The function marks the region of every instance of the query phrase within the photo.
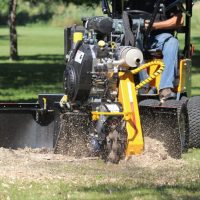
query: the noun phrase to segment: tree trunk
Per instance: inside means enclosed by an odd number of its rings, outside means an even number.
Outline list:
[[[8,21],[10,32],[10,59],[13,60],[17,60],[18,58],[17,42],[17,38],[16,21],[16,14],[17,4],[17,0],[9,0],[9,17]]]

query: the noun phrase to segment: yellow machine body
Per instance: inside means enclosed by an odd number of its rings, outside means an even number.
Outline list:
[[[120,79],[119,88],[119,101],[122,105],[125,112],[129,112],[131,113],[129,117],[126,120],[127,139],[127,143],[126,156],[135,155],[142,153],[144,149],[144,143],[140,118],[139,111],[139,109],[137,99],[137,93],[134,81],[133,82],[133,77],[132,73],[120,73],[119,75]]]
[[[179,62],[179,73],[176,78],[176,84],[177,84],[174,90],[175,90],[176,93],[181,93],[185,92],[186,88],[188,89],[187,92],[188,96],[190,96],[190,92],[188,94],[188,91],[190,91],[191,80],[190,72],[191,66],[191,60],[189,59],[181,59]],[[152,87],[156,87],[158,92],[159,90],[159,85],[161,77],[162,76],[158,75],[150,82],[150,86]],[[148,73],[150,76],[155,73],[158,69],[158,65],[154,64],[156,65],[151,65],[150,69],[149,67],[148,69]]]
[[[125,121],[126,121],[127,141],[126,156],[137,155],[142,153],[144,149],[144,142],[141,122],[140,118],[139,107],[137,97],[138,93],[138,89],[153,80],[164,70],[164,66],[162,62],[160,60],[156,60],[151,62],[150,62],[141,66],[136,69],[130,71],[124,72],[119,72],[118,77],[119,75],[119,85],[118,102],[120,102],[122,106],[123,110],[123,112],[92,112],[92,116],[93,120],[98,120],[101,115],[115,115],[113,116],[121,115],[123,116]],[[151,68],[152,66],[157,68],[156,69],[148,78],[137,85],[135,85],[134,79],[134,75],[147,68]]]

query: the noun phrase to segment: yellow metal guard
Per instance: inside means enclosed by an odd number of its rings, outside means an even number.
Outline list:
[[[83,33],[81,32],[74,32],[73,37],[73,41],[76,45],[77,42],[82,40],[83,38]]]
[[[125,72],[119,72],[119,87],[118,102],[120,102],[123,108],[123,112],[100,112],[96,111],[92,112],[92,119],[94,120],[98,120],[101,114],[102,115],[123,115],[126,122],[127,138],[127,142],[126,155],[127,157],[133,155],[141,154],[143,152],[144,148],[144,144],[143,135],[142,131],[140,118],[139,109],[137,98],[137,90],[157,77],[163,71],[164,67],[164,63],[158,60],[154,61],[150,62],[143,65],[133,70]],[[157,65],[158,69],[156,72],[155,72],[145,80],[136,86],[134,82],[134,75],[147,68],[153,66]]]

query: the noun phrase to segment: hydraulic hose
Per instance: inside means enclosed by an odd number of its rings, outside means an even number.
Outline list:
[[[163,72],[164,68],[165,67],[163,62],[158,60],[154,60],[156,61],[152,61],[141,66],[136,69],[132,70],[131,71],[132,74],[134,75],[145,69],[154,65],[160,66],[159,67],[159,69],[157,70],[151,75],[146,79],[142,81],[142,82],[137,85],[136,86],[136,90],[140,89],[141,88],[148,83],[154,79]]]

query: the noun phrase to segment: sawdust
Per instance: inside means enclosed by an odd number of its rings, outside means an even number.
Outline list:
[[[145,148],[144,152],[140,155],[136,156],[132,156],[128,162],[126,162],[130,165],[133,165],[138,167],[155,169],[163,166],[168,166],[179,167],[182,165],[186,164],[185,161],[184,161],[180,159],[175,159],[169,156],[167,149],[165,148],[163,143],[155,139],[149,138],[150,137],[146,137],[144,138],[145,144]]]
[[[72,162],[77,163],[83,162],[86,160],[93,160],[97,158],[85,158],[79,159],[74,157],[66,156],[59,154],[53,154],[53,150],[44,148],[39,149],[35,149],[27,148],[14,150],[10,149],[0,148],[0,177],[5,177],[13,179],[30,180],[39,180],[52,179],[69,178],[68,174],[65,174],[63,170],[59,171],[60,167],[62,169],[70,163]]]
[[[55,147],[54,153],[59,154],[68,155],[78,157],[86,157],[90,155],[89,148],[89,136],[88,138],[90,124],[89,115],[85,114],[87,113],[83,113],[77,112],[79,113],[67,113],[63,114],[60,116],[61,120],[58,137],[56,142]]]
[[[10,149],[0,148],[0,177],[5,178],[25,180],[53,180],[62,179],[69,180],[78,175],[77,170],[81,167],[85,170],[84,175],[90,172],[93,168],[98,171],[101,170],[104,174],[104,171],[110,170],[110,166],[102,161],[98,158],[94,157],[86,157],[80,158],[58,154],[54,154],[52,149],[40,148],[42,149],[32,149],[28,148],[15,150]],[[123,160],[117,165],[111,165],[113,170],[115,168],[121,172],[127,168],[131,168],[131,170],[137,169],[141,169],[141,172],[144,168],[149,169],[156,169],[169,168],[173,167],[180,168],[187,164],[182,160],[177,160],[172,158],[168,156],[164,147],[162,143],[149,138],[145,138],[146,147],[144,153],[138,156],[134,156],[127,161]],[[87,171],[88,167],[91,170]]]

